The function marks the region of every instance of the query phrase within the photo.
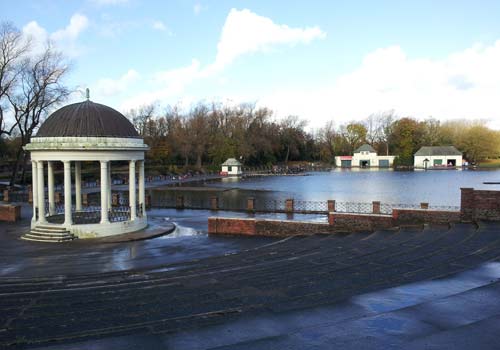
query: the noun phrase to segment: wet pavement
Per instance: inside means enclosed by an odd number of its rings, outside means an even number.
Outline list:
[[[178,228],[172,234],[150,240],[117,244],[88,244],[84,242],[57,244],[39,244],[16,240],[20,226],[0,224],[0,347],[34,347],[60,349],[158,348],[171,349],[331,349],[444,348],[467,349],[473,347],[497,349],[500,322],[500,224],[490,223],[420,227],[341,235],[282,238],[214,237],[205,234],[209,211],[191,211],[159,210],[148,213],[153,222],[175,222]]]

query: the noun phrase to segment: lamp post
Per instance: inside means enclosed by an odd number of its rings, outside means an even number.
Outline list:
[[[424,163],[424,167],[425,171],[427,171],[427,167],[429,160],[430,159],[425,158],[423,162]]]

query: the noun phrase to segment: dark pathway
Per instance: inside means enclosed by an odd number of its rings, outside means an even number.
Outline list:
[[[306,344],[319,348],[328,348],[333,344],[350,347],[389,346],[387,337],[374,342],[345,343],[354,336],[353,329],[364,329],[355,323],[391,310],[387,305],[370,310],[358,300],[355,308],[341,306],[354,297],[416,282],[448,277],[500,258],[500,225],[484,223],[479,228],[471,224],[457,224],[450,228],[436,226],[343,235],[295,237],[287,239],[227,238],[192,240],[155,240],[148,242],[156,247],[138,249],[139,254],[135,257],[129,250],[121,268],[99,268],[108,255],[120,255],[122,247],[88,247],[84,245],[58,248],[73,256],[75,261],[70,270],[59,266],[49,247],[30,252],[30,259],[55,259],[32,270],[19,269],[22,273],[4,273],[0,287],[0,344],[33,347],[60,344],[65,348],[82,348],[91,344],[95,348],[109,348],[120,343],[130,348],[168,346],[172,348],[216,348],[228,343],[227,349],[304,348]],[[454,291],[447,287],[444,298],[479,287],[490,288],[487,292],[497,303],[500,289],[495,277],[475,275],[457,280]],[[228,334],[211,333],[211,339],[191,335],[186,342],[168,343],[185,333],[194,332],[199,335],[207,330],[241,323],[239,337],[232,337]],[[412,301],[419,305],[439,296],[439,287],[426,291],[416,287]],[[323,331],[318,327],[316,340],[309,339],[310,331],[304,333],[308,312],[313,320],[322,320]],[[417,326],[419,339],[448,330],[445,326]],[[261,331],[274,318],[289,326],[277,333]],[[487,316],[494,321],[500,317],[500,308],[496,307]],[[344,320],[341,335],[330,317]],[[494,330],[497,323],[491,321],[488,330]],[[472,322],[488,322],[477,316]],[[163,256],[179,254],[179,259]],[[156,260],[149,252],[156,249]],[[246,327],[256,322],[253,331]],[[352,328],[345,328],[350,321]]]

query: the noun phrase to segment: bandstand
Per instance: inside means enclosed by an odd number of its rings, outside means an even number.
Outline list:
[[[145,205],[144,168],[144,155],[148,147],[127,118],[117,111],[107,106],[88,100],[65,106],[50,115],[24,149],[31,153],[32,168],[33,214],[31,225],[31,232],[22,237],[26,239],[48,241],[62,241],[74,238],[93,238],[128,233],[143,229],[148,225]],[[99,163],[100,205],[91,206],[82,201],[82,167],[97,166],[91,162]],[[128,204],[112,206],[111,177],[113,166],[128,164]],[[54,173],[56,168],[63,168],[64,182],[63,205],[56,203]]]

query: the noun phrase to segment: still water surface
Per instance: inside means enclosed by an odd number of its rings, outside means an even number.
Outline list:
[[[185,191],[184,196],[204,196],[217,195],[226,200],[240,201],[251,196],[261,199],[275,199],[294,198],[298,200],[317,201],[325,201],[329,199],[334,199],[340,202],[369,202],[377,200],[386,203],[392,203],[417,204],[421,202],[427,202],[433,205],[443,205],[458,206],[460,202],[460,187],[471,187],[478,189],[500,190],[500,185],[486,185],[482,182],[500,182],[500,170],[477,171],[467,170],[412,171],[406,172],[387,170],[361,169],[352,170],[348,169],[340,169],[329,172],[321,172],[309,173],[305,176],[273,176],[250,178],[227,178],[220,181],[205,184],[220,191],[195,192]]]

